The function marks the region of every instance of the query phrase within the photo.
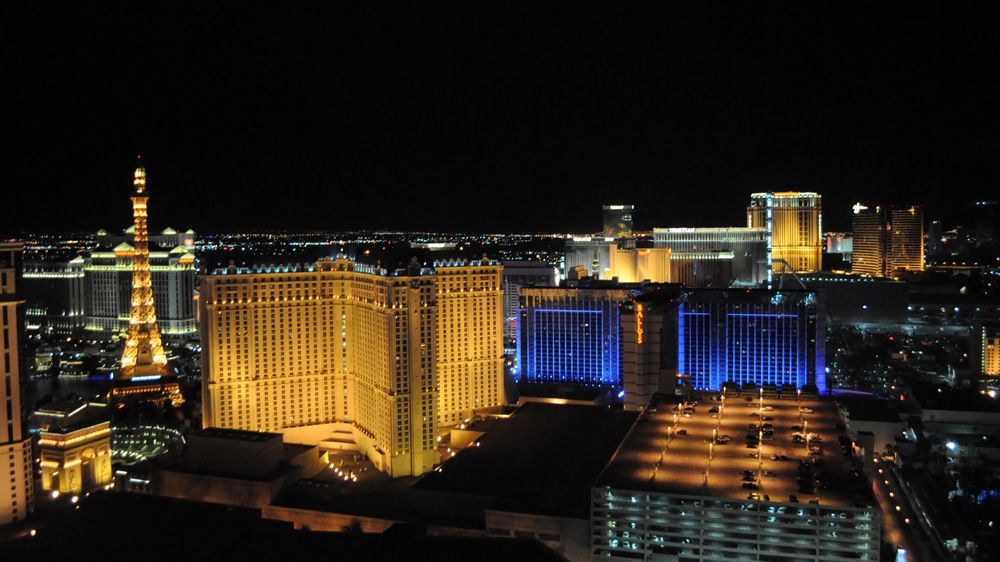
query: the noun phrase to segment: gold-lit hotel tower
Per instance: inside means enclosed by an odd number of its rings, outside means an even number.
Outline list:
[[[813,192],[765,192],[752,194],[747,213],[749,228],[765,228],[767,232],[770,264],[773,272],[779,273],[784,271],[783,261],[796,272],[813,272],[822,270],[822,213],[821,196]]]
[[[431,269],[414,262],[396,271],[359,263],[342,255],[303,266],[280,266],[239,270],[234,266],[200,278],[203,394],[203,427],[283,432],[300,442],[340,443],[363,452],[379,469],[393,476],[419,475],[431,470],[440,461],[437,446],[438,429],[458,425],[475,412],[504,404],[502,344],[502,264],[485,259],[471,262],[435,262]]]
[[[138,166],[134,173],[134,188],[132,198],[134,225],[134,246],[131,310],[126,342],[119,371],[115,374],[113,387],[109,395],[109,403],[121,406],[139,402],[151,402],[161,405],[168,402],[176,406],[184,402],[178,384],[167,372],[167,359],[162,343],[154,305],[148,248],[146,174],[144,167]]]
[[[924,215],[922,206],[897,207],[889,205],[864,205],[859,202],[853,207],[854,213],[852,224],[853,250],[851,263],[852,273],[883,278],[894,278],[906,272],[918,272],[924,270],[924,234],[923,221]]]
[[[0,526],[25,519],[34,511],[34,487],[32,445],[26,405],[26,371],[23,357],[25,300],[18,294],[20,290],[23,249],[22,243],[0,242]]]

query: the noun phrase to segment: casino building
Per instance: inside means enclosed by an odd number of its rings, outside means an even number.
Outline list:
[[[764,192],[752,194],[750,203],[747,210],[748,228],[765,228],[771,255],[769,257],[774,273],[784,271],[782,262],[789,265],[794,272],[813,272],[822,270],[822,196],[814,192]]]
[[[518,350],[519,373],[526,382],[584,386],[604,386],[623,391],[627,407],[641,409],[656,392],[674,393],[681,387],[691,390],[720,390],[725,385],[794,389],[822,395],[827,392],[825,354],[825,311],[823,290],[792,290],[687,288],[679,284],[657,283],[620,284],[598,281],[567,288],[521,287]]]
[[[301,266],[266,267],[249,270],[232,266],[201,278],[201,315],[204,427],[280,432],[306,427],[324,428],[318,439],[324,440],[335,434],[344,435],[381,470],[395,476],[424,474],[439,461],[437,446],[438,429],[457,425],[474,413],[504,405],[501,264],[486,259],[469,262],[436,262],[430,268],[413,261],[405,269],[389,270],[339,257]]]

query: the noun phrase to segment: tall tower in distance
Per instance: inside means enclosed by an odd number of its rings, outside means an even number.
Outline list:
[[[822,270],[822,214],[821,195],[813,192],[767,192],[752,194],[748,212],[748,228],[765,228],[767,232],[771,266],[774,272],[783,272],[782,260],[796,272],[812,272]]]
[[[875,277],[891,278],[907,271],[924,271],[923,253],[924,247],[923,208],[919,206],[899,207],[888,205],[866,205],[858,203],[853,207],[852,234],[854,246],[851,265],[853,273]]]
[[[633,221],[634,205],[628,204],[617,204],[615,205],[603,205],[603,234],[607,237],[631,237],[633,234]]]
[[[121,361],[121,367],[115,377],[113,387],[109,396],[109,402],[120,406],[137,402],[153,402],[161,405],[167,401],[178,406],[183,400],[178,384],[167,376],[167,359],[162,343],[154,305],[148,248],[146,173],[141,165],[135,169],[132,201],[134,224],[134,246],[131,312],[124,352]]]

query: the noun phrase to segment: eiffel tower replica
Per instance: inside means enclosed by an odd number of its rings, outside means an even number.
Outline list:
[[[119,407],[131,406],[143,403],[152,403],[159,407],[169,404],[176,407],[182,404],[184,400],[175,376],[168,375],[166,355],[163,348],[155,310],[151,280],[148,243],[146,176],[145,170],[141,165],[135,169],[132,199],[134,223],[132,296],[130,320],[120,370],[116,372],[108,399],[109,404]]]

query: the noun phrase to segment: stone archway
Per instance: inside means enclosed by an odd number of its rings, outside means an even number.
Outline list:
[[[81,485],[82,491],[89,491],[98,482],[97,473],[96,452],[91,446],[82,451],[80,455],[81,461]]]

